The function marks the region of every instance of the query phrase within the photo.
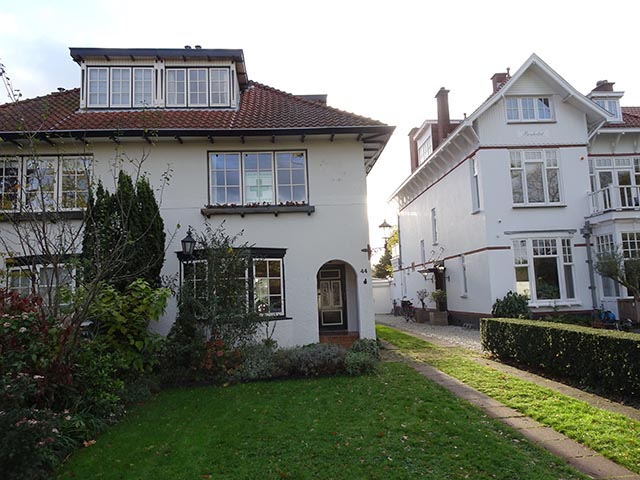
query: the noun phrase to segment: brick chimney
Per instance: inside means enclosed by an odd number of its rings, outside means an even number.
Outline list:
[[[503,87],[506,82],[510,79],[510,75],[508,71],[503,73],[496,73],[491,77],[493,89],[493,93],[495,93]]]
[[[601,80],[597,82],[596,87],[591,91],[608,92],[613,92],[613,86],[616,82],[610,82],[607,80]]]
[[[437,100],[437,125],[436,134],[433,139],[433,149],[435,150],[438,146],[448,135],[451,129],[450,125],[450,121],[448,97],[449,90],[447,90],[442,86],[435,97]]]
[[[412,173],[417,169],[418,165],[418,151],[417,142],[414,136],[419,129],[414,127],[409,133],[409,145],[410,151],[411,173]]]

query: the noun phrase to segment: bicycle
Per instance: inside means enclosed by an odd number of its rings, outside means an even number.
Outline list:
[[[413,321],[415,321],[415,308],[410,300],[402,300],[401,303],[401,309],[402,315],[404,318],[406,322]]]
[[[633,328],[633,322],[629,319],[617,319],[614,313],[608,310],[604,309],[603,305],[601,305],[600,309],[597,310],[600,319],[605,329],[614,329],[620,331],[629,331],[632,326]]]

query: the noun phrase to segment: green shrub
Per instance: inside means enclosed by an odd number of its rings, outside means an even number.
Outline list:
[[[344,372],[344,361],[347,354],[347,350],[340,346],[333,344],[317,343],[281,351],[281,353],[278,357],[280,367],[290,375],[295,376],[312,377],[334,375]]]
[[[571,380],[584,386],[609,394],[632,396],[640,395],[640,335],[630,333],[588,328],[579,326],[529,320],[485,318],[481,320],[481,337],[483,348],[500,359],[543,370],[552,375]]]
[[[380,360],[380,350],[376,339],[357,339],[352,345],[350,349],[351,352],[364,353],[369,355],[375,359]]]
[[[510,290],[502,299],[497,299],[493,305],[492,310],[492,316],[500,318],[530,318],[530,313],[528,307],[528,297],[525,295],[516,293]]]
[[[279,360],[279,353],[275,345],[262,342],[247,346],[241,351],[242,355],[242,361],[240,366],[234,376],[234,380],[239,381],[251,381],[283,377],[286,375],[286,370],[282,366],[289,363]]]
[[[344,368],[346,373],[353,376],[366,374],[374,371],[379,361],[369,353],[360,351],[355,351],[351,350],[347,354],[344,361]]]

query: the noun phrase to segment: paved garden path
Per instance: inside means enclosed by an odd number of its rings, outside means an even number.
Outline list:
[[[595,479],[640,480],[640,475],[634,473],[571,439],[470,387],[456,379],[425,363],[412,361],[398,356],[402,361],[406,361],[424,376],[446,388],[459,397],[466,400],[484,410],[488,416],[495,418],[519,431],[523,436],[567,461],[571,466]],[[441,346],[460,346],[482,352],[478,331],[452,326],[433,326],[428,324],[408,323],[401,317],[395,317],[391,315],[376,315],[376,323],[391,326]],[[566,395],[582,400],[599,408],[610,410],[640,420],[640,411],[634,409],[515,368],[484,358],[476,358],[478,362],[535,383],[558,391]],[[392,351],[395,347],[389,345]]]

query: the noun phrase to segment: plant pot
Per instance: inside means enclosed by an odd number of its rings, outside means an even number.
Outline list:
[[[438,326],[444,326],[448,325],[448,312],[434,311],[429,311],[430,324]]]
[[[419,308],[415,310],[415,319],[417,323],[427,323],[429,320],[429,312],[423,309]]]

